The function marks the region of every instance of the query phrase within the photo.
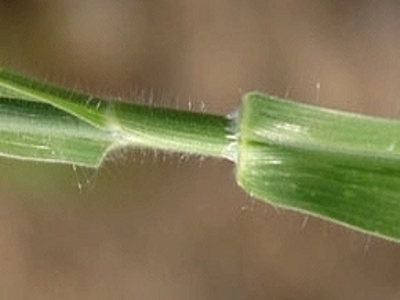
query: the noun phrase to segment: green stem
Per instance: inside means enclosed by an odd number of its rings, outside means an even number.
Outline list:
[[[68,163],[98,168],[107,153],[113,148],[124,147],[148,148],[229,159],[235,163],[237,183],[249,194],[277,206],[305,212],[363,231],[400,242],[400,121],[369,117],[311,106],[284,100],[258,93],[247,93],[236,118],[163,108],[151,107],[117,101],[109,101],[59,88],[5,71],[0,69],[0,156],[31,160]]]
[[[107,126],[114,134],[118,135],[117,139],[122,143],[132,144],[131,145],[183,153],[224,158],[234,160],[235,156],[232,150],[232,144],[235,142],[233,138],[231,120],[227,117],[201,113],[154,107],[135,105],[119,102],[115,102],[110,105],[107,115],[108,122]]]
[[[117,101],[110,101],[71,91],[47,84],[4,70],[0,70],[0,117],[4,119],[0,124],[0,132],[3,136],[9,130],[7,143],[0,154],[28,159],[65,162],[75,162],[82,165],[98,166],[106,153],[113,148],[124,146],[142,147],[196,155],[217,157],[235,160],[234,146],[235,140],[232,131],[232,121],[226,117],[194,112],[146,106]],[[72,136],[66,134],[66,128],[75,128],[79,119],[80,129],[76,131],[75,137],[79,139],[80,146],[75,150],[68,145],[76,143]],[[91,154],[84,157],[91,157],[87,161],[79,159],[81,150],[85,149],[89,146],[98,149]],[[25,143],[17,132],[37,137],[33,140],[29,138],[29,142],[37,145],[35,151],[29,143]],[[65,151],[57,156],[48,153],[61,153],[53,149],[61,144],[68,152],[71,157],[65,156]],[[25,105],[33,113],[29,116],[20,104],[17,110],[15,106],[21,100],[25,101]],[[83,139],[78,135],[88,129],[92,131],[91,138]],[[52,140],[48,139],[50,133],[46,129],[45,123],[50,124]],[[47,153],[41,154],[37,149],[48,149]],[[53,117],[60,114],[70,117],[58,118]],[[9,131],[11,125],[14,129]],[[16,149],[15,145],[21,146]]]

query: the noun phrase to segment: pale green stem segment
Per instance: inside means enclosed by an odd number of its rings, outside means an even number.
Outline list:
[[[392,240],[400,241],[400,121],[364,116],[315,107],[276,98],[258,93],[247,94],[237,115],[231,118],[207,114],[144,106],[117,101],[108,101],[41,83],[0,69],[0,155],[22,159],[66,163],[95,167],[99,166],[107,153],[114,148],[127,146],[156,149],[229,159],[235,163],[237,181],[248,194],[278,206],[301,211]]]

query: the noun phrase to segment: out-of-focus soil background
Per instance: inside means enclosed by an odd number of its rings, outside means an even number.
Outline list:
[[[400,246],[296,213],[279,210],[250,198],[235,184],[234,169],[230,163],[217,160],[186,159],[175,155],[138,151],[120,151],[111,154],[103,166],[96,172],[79,168],[0,159],[0,298],[5,299],[344,299],[400,299]],[[204,108],[209,112],[225,114],[236,108],[245,91],[259,90],[323,106],[387,117],[400,117],[400,3],[396,1],[337,1],[253,0],[245,1],[157,0],[153,1],[59,0],[0,0],[0,60],[1,66],[104,96],[122,97],[134,101],[152,101],[159,105],[186,108],[190,102],[193,110]]]

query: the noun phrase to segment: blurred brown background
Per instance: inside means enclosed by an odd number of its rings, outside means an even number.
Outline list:
[[[400,246],[296,213],[279,210],[249,198],[235,185],[233,165],[217,160],[182,159],[177,155],[138,151],[120,151],[112,154],[98,172],[77,168],[0,159],[0,298],[5,299],[400,299]],[[151,96],[156,104],[186,108],[190,100],[196,110],[204,104],[207,112],[228,113],[239,105],[241,96],[247,91],[258,90],[324,106],[388,117],[398,117],[400,113],[400,5],[397,1],[266,1],[136,0],[132,1],[80,0],[0,0],[0,60],[1,66],[101,95],[148,101]]]

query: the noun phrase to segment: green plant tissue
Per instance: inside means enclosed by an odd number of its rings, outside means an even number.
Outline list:
[[[256,198],[262,199],[274,205],[302,211],[371,233],[393,239],[400,239],[400,154],[398,144],[400,133],[400,121],[375,118],[325,109],[280,99],[257,93],[252,93],[245,96],[239,120],[239,137],[237,165],[237,181],[244,190]]]

